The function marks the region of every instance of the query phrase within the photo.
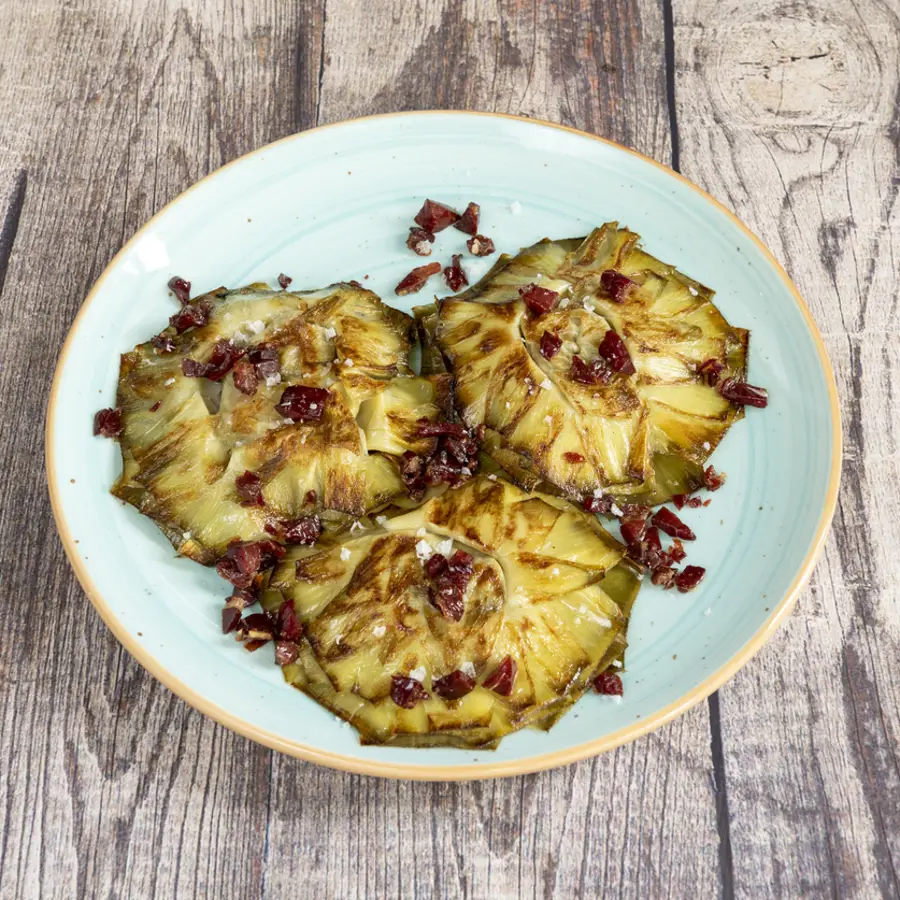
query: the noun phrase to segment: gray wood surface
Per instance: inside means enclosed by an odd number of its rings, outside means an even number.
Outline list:
[[[897,300],[900,278],[900,8],[895,0],[605,0],[526,4],[477,0],[298,0],[35,2],[0,1],[0,380],[0,596],[7,631],[0,648],[0,898],[143,897],[512,898],[900,897],[900,579],[895,524],[900,518],[900,329]],[[204,174],[245,151],[305,127],[373,112],[440,107],[496,110],[548,118],[619,140],[681,170],[732,208],[767,242],[795,278],[823,332],[836,369],[845,423],[846,459],[840,506],[823,561],[788,626],[718,695],[663,730],[600,758],[541,775],[462,785],[403,784],[331,772],[274,754],[209,722],[157,684],[118,647],[78,588],[55,535],[42,473],[42,418],[56,353],[84,295],[119,246],[153,212]]]

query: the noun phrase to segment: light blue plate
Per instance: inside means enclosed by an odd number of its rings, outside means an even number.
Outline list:
[[[709,694],[755,653],[786,614],[813,566],[835,507],[840,461],[840,425],[833,375],[814,324],[794,287],[766,249],[724,208],[674,173],[628,150],[578,132],[529,120],[467,113],[411,113],[369,118],[309,131],[261,149],[214,173],[166,207],[130,240],[94,286],[69,334],[55,375],[47,422],[47,470],[55,517],[69,557],[85,590],[115,635],[143,666],[188,702],[235,730],[286,753],[353,771],[409,778],[460,779],[534,771],[598,753],[659,726]],[[717,304],[731,323],[752,330],[749,381],[769,388],[771,403],[766,411],[753,410],[732,429],[713,461],[729,478],[708,509],[683,511],[698,536],[689,560],[709,569],[701,588],[685,596],[646,585],[631,620],[624,702],[588,695],[548,733],[527,730],[505,738],[497,752],[359,746],[355,731],[285,684],[268,651],[248,654],[220,632],[220,610],[226,587],[214,573],[175,555],[156,527],[107,493],[120,467],[116,443],[91,437],[94,410],[114,404],[120,353],[160,329],[174,309],[165,284],[174,273],[192,281],[196,292],[290,275],[299,290],[355,278],[404,310],[431,299],[427,292],[400,299],[393,295],[394,284],[418,261],[404,246],[407,228],[425,196],[462,208],[470,199],[482,204],[482,229],[507,253],[543,237],[578,237],[604,221],[617,220],[643,235],[646,250],[718,291]],[[451,229],[438,237],[436,259],[464,251],[465,236]],[[493,262],[464,255],[464,264],[473,283]]]

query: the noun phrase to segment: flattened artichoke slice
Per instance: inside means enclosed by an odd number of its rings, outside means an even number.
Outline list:
[[[658,503],[701,486],[704,463],[743,409],[724,399],[696,370],[709,359],[722,366],[721,378],[745,376],[748,332],[730,326],[712,302],[713,291],[639,249],[639,236],[610,222],[583,239],[540,242],[512,257],[502,257],[480,282],[460,294],[438,302],[437,323],[427,309],[416,312],[429,360],[435,346],[456,380],[456,405],[469,426],[486,425],[497,461],[525,488],[545,482],[571,498],[600,490],[625,500]],[[592,361],[607,330],[614,329],[625,342],[637,372],[630,376],[617,375],[606,385],[582,385],[570,376],[573,355]],[[561,294],[558,308],[534,318],[519,296],[518,289],[532,282]],[[634,288],[616,302],[602,287],[601,274],[610,268],[633,280]],[[540,355],[540,338],[546,330],[564,339],[560,351],[549,360]]]
[[[433,439],[418,436],[415,420],[443,418],[450,410],[449,376],[414,377],[408,362],[413,323],[408,316],[383,304],[376,294],[353,285],[339,284],[313,292],[274,291],[261,284],[234,291],[219,289],[192,302],[209,304],[208,324],[177,334],[173,327],[164,332],[176,349],[164,353],[148,341],[122,356],[117,402],[122,411],[122,473],[112,492],[155,520],[180,553],[207,565],[223,554],[230,540],[264,539],[266,518],[291,519],[317,511],[327,517],[358,516],[390,500],[405,488],[391,456],[410,450],[423,454],[433,449]],[[236,388],[232,371],[219,383],[183,375],[182,360],[206,361],[221,338],[246,351],[264,344],[277,350],[281,374],[262,380],[250,397]],[[322,420],[303,424],[283,418],[276,408],[285,387],[301,384],[329,390]],[[243,505],[234,481],[247,470],[260,477],[265,507]]]
[[[622,652],[627,615],[640,581],[622,567],[624,549],[595,520],[560,499],[557,506],[499,479],[480,476],[429,499],[419,508],[366,522],[365,530],[326,536],[314,547],[292,548],[273,574],[263,604],[272,611],[285,600],[292,601],[305,629],[297,662],[284,668],[285,679],[355,726],[364,742],[433,746],[493,747],[506,733],[559,716],[586,691],[592,679]],[[461,548],[474,557],[473,574],[465,593],[465,611],[459,623],[444,618],[429,600],[429,581],[423,563],[432,551],[449,555]],[[434,680],[457,669],[474,673],[476,687],[459,701],[445,701],[433,690]],[[389,696],[393,675],[417,677],[430,697],[409,709],[400,708]],[[508,655],[518,664],[511,696],[503,697],[483,686],[485,680]],[[606,583],[623,604],[624,611],[603,587]]]

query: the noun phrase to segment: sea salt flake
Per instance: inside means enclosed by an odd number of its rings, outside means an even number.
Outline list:
[[[453,544],[453,539],[449,538],[437,544],[437,552],[445,556],[449,556],[452,550]]]
[[[698,291],[692,286],[688,286],[689,293],[694,296],[698,296]]]
[[[711,443],[707,441],[702,444],[703,448],[707,451],[711,449]]]
[[[330,327],[326,327],[324,331],[325,337],[329,340],[333,340],[336,336],[336,331]]]
[[[419,537],[425,537],[427,533],[425,528],[424,527],[420,527],[416,532],[416,536]]]
[[[264,330],[265,326],[262,320],[254,320],[254,321],[247,323],[246,327],[254,334],[259,334]]]
[[[281,382],[281,376],[279,372],[274,374],[266,377],[265,381],[267,386],[270,387],[277,385]]]
[[[511,408],[511,404],[510,401],[506,401],[505,406],[506,409],[510,409]]]
[[[619,660],[613,660],[611,664],[613,667],[618,668],[622,668],[622,662]]]
[[[476,676],[476,671],[473,662],[469,661],[465,661],[460,664],[460,669],[463,673],[469,677],[474,679]]]
[[[376,523],[382,526],[382,527],[386,525],[388,521],[387,517],[383,515],[377,515],[375,518]]]
[[[175,383],[175,379],[176,378],[172,377],[164,381],[164,386],[169,386]]]
[[[382,624],[373,627],[373,635],[377,637],[381,637],[385,635],[386,631],[386,627]]]
[[[360,521],[356,520],[351,524],[350,530],[350,534],[357,530],[364,530],[364,527]]]
[[[560,571],[559,567],[553,567],[551,571],[551,575],[556,576],[560,575]]]
[[[546,390],[552,389],[553,385],[549,378],[545,378],[543,382],[541,382],[540,387]]]
[[[308,408],[313,411],[318,409],[318,404],[313,402],[314,403],[310,403],[310,407]]]
[[[192,532],[190,531],[185,531],[183,534],[183,539],[186,540],[190,540],[192,537]]]
[[[470,468],[468,467],[462,467],[460,471],[465,476],[470,476],[472,473]]]
[[[282,421],[284,425],[290,425],[295,424],[293,420],[289,418],[284,418]]]
[[[409,676],[412,679],[422,683],[426,676],[426,669],[420,666],[410,671]]]
[[[623,510],[614,503],[612,503],[610,507],[610,511],[612,512],[614,516],[619,517],[623,516]]]
[[[432,556],[434,551],[429,543],[423,539],[418,541],[415,546],[416,553],[418,558],[423,561],[427,560]]]
[[[487,475],[488,480],[497,481],[497,475],[492,473]]]
[[[600,626],[608,628],[612,626],[611,621],[607,618],[598,616],[596,621]]]
[[[301,444],[305,444],[307,440],[307,436],[308,435],[304,434],[301,437],[300,442]]]
[[[340,550],[340,557],[342,561],[348,561],[351,556],[351,551],[345,547]]]
[[[563,297],[558,304],[559,308],[563,309],[568,308],[570,302],[568,297]]]
[[[355,364],[352,358],[345,358],[343,365],[346,367],[351,367]]]

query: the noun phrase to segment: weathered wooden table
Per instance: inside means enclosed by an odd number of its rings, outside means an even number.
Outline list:
[[[533,4],[463,0],[252,0],[222,3],[90,0],[0,1],[0,199],[6,210],[0,243],[0,575],[5,631],[0,648],[0,898],[122,897],[511,898],[900,897],[900,569],[896,525],[900,517],[900,4],[895,0],[568,0]],[[43,412],[56,355],[81,300],[119,246],[151,214],[201,176],[252,148],[304,128],[373,112],[441,107],[522,113],[572,125],[618,140],[679,169],[737,212],[782,260],[806,297],[831,353],[842,399],[846,454],[840,504],[824,557],[789,623],[720,694],[668,727],[616,752],[559,771],[495,782],[454,785],[392,783],[319,769],[254,746],[200,716],[146,675],[109,635],[70,573],[52,523],[42,469]]]

